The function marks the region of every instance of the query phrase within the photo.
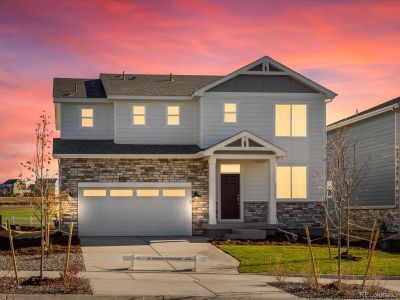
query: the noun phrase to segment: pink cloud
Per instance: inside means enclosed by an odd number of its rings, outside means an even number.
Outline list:
[[[0,171],[0,181],[18,173],[16,162],[30,158],[33,146],[33,127],[41,111],[53,112],[51,92],[52,78],[56,76],[81,77],[97,77],[100,72],[177,73],[226,74],[263,55],[269,55],[338,93],[338,97],[328,105],[328,123],[333,121],[400,95],[400,87],[398,83],[398,71],[400,67],[400,3],[396,1],[322,1],[318,2],[312,1],[173,1],[56,1],[6,1],[0,3],[0,90],[3,108],[0,112],[0,157],[2,164]]]

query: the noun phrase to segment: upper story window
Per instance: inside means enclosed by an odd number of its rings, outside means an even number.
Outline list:
[[[288,137],[288,136],[297,137],[307,137],[307,104],[292,104],[294,105],[286,104],[275,104],[275,136]]]
[[[180,106],[176,105],[168,105],[167,108],[167,125],[177,126],[180,125]]]
[[[94,112],[93,108],[82,108],[81,111],[81,126],[84,127],[93,127],[94,125]]]
[[[307,167],[303,166],[276,166],[276,198],[281,199],[292,199],[290,198],[299,199],[303,199],[307,198]]]
[[[235,103],[224,103],[224,122],[227,123],[236,123],[237,121],[237,104]]]
[[[133,108],[133,113],[132,124],[135,125],[146,125],[146,107],[143,105],[134,105]]]

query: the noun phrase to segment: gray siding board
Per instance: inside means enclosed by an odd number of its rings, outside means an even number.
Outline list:
[[[368,167],[362,183],[363,187],[362,191],[358,192],[357,199],[354,204],[358,206],[376,206],[395,205],[395,137],[396,133],[395,126],[395,113],[388,112],[377,116],[369,118],[349,126],[349,136],[351,140],[356,146],[356,154],[357,164],[360,165],[367,161]],[[328,136],[332,136],[331,132]]]
[[[258,75],[239,75],[222,83],[214,87],[209,90],[211,92],[267,92],[290,93],[317,93],[316,91],[300,82],[289,76],[281,75],[268,76]]]
[[[197,140],[196,134],[196,121],[197,107],[193,101],[173,101],[169,102],[141,100],[129,100],[125,101],[119,101],[115,103],[116,114],[118,117],[116,121],[116,130],[115,143],[154,144],[196,144]],[[181,122],[181,126],[169,126],[166,124],[167,108],[168,103],[170,105],[179,105],[181,109],[180,118]],[[146,126],[138,126],[132,125],[132,105],[146,105]]]
[[[60,134],[62,139],[100,139],[109,140],[113,139],[113,104],[109,104],[95,103],[91,104],[81,103],[61,103],[61,129]],[[81,128],[81,108],[94,108],[94,128]]]
[[[202,125],[203,139],[203,143],[202,147],[206,148],[216,144],[225,139],[241,131],[246,130],[278,146],[287,151],[287,155],[285,159],[278,161],[278,165],[304,165],[308,167],[308,200],[321,200],[322,196],[322,192],[314,182],[313,174],[317,172],[321,174],[323,171],[323,154],[325,131],[325,120],[324,116],[325,104],[323,99],[317,95],[306,96],[302,95],[290,98],[267,95],[263,96],[258,95],[248,96],[250,95],[242,96],[240,94],[222,93],[206,93],[202,100],[203,110],[203,120]],[[275,137],[274,105],[277,103],[300,103],[308,105],[308,136],[304,138],[290,137]],[[223,123],[223,102],[232,102],[237,103],[237,123],[233,123],[227,124]]]

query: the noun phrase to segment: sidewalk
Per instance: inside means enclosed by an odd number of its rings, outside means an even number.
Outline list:
[[[228,299],[295,299],[297,298],[265,283],[261,277],[233,274],[220,274],[181,272],[82,272],[81,276],[85,277],[90,279],[93,291],[96,296],[119,296],[123,297],[114,299],[129,299],[133,296],[161,296],[165,298],[187,298],[204,297],[209,298],[220,297]],[[21,271],[18,275],[22,278],[37,275],[37,272],[25,271]],[[45,272],[45,277],[58,277],[60,272]],[[59,298],[57,299],[78,299],[77,298]],[[36,295],[28,298],[35,299]],[[24,298],[11,298],[14,299],[26,299]],[[40,299],[44,299],[42,294]]]
[[[140,297],[137,299],[167,299],[187,297],[193,299],[199,297],[202,299],[206,298],[239,299],[296,299],[296,297],[267,284],[276,280],[274,276],[255,274],[218,274],[183,272],[151,272],[145,271],[125,272],[91,272],[81,272],[82,276],[90,279],[95,296],[85,296],[63,295],[57,296],[57,299],[79,299],[88,297],[91,299],[136,299],[134,297]],[[395,291],[400,292],[400,280],[381,280],[382,286]],[[4,298],[0,297],[0,300],[7,299],[54,299],[54,295],[45,296],[41,295],[36,296],[16,297],[13,294],[13,298]],[[33,275],[37,275],[37,272],[25,271],[19,272],[20,277],[28,277]],[[286,277],[285,281],[298,282],[303,280],[301,277]],[[50,277],[58,277],[60,272],[45,272],[45,276]],[[335,279],[325,278],[321,278],[319,282],[326,283],[332,282]],[[355,282],[360,283],[362,280],[345,280],[345,282]],[[4,275],[4,271],[0,271],[0,275]]]

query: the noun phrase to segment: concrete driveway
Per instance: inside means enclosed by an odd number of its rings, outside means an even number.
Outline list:
[[[273,299],[293,297],[282,291],[269,285],[256,277],[238,274],[239,262],[212,245],[203,237],[172,238],[136,237],[81,237],[82,250],[87,271],[83,274],[90,279],[95,295],[114,295],[182,297],[210,297],[221,296],[231,298],[269,298]],[[190,271],[194,265],[190,262],[136,262],[134,271],[128,271],[129,262],[123,261],[122,256],[132,254],[159,256],[190,256],[199,255],[207,257],[207,262],[199,262],[197,272]]]
[[[131,255],[135,254],[140,255],[163,256],[193,256],[198,255],[207,257],[207,262],[198,262],[198,272],[207,273],[219,273],[238,274],[237,269],[239,265],[238,261],[207,242],[207,238],[199,237],[176,238],[132,237],[81,237],[81,241],[83,254],[87,271],[127,271],[130,263],[122,260],[123,256]],[[167,272],[187,271],[193,269],[193,263],[189,262],[135,262],[135,271],[138,272],[144,271]]]

